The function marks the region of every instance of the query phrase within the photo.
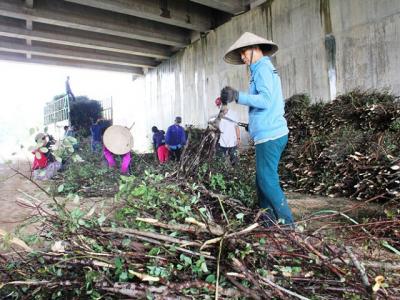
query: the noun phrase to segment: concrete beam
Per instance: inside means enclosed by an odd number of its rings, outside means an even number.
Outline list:
[[[26,27],[27,31],[32,31],[33,27],[33,22],[30,20],[26,20]],[[33,45],[32,44],[32,40],[30,38],[26,38],[26,44],[29,46]],[[26,54],[27,59],[30,59],[31,58],[31,54],[29,53]]]
[[[79,68],[97,70],[105,71],[129,73],[138,76],[144,75],[141,68],[124,66],[119,66],[106,64],[86,62],[79,62],[68,60],[51,58],[47,57],[33,56],[29,61],[23,55],[1,52],[0,50],[0,60],[5,61],[11,61],[21,63],[30,63],[44,65],[48,65],[66,67]]]
[[[25,0],[25,6],[29,8],[33,8],[34,6],[34,0]]]
[[[213,8],[213,9],[220,10],[234,15],[245,11],[246,9],[245,1],[241,0],[189,0],[192,2],[196,3]]]
[[[166,47],[156,45],[148,43],[126,40],[126,43],[121,42],[122,38],[102,37],[97,34],[88,34],[83,32],[80,36],[69,31],[64,31],[64,33],[43,31],[38,29],[30,30],[14,26],[2,25],[0,22],[0,36],[4,36],[9,37],[50,43],[84,48],[107,51],[154,58],[159,59],[168,59],[171,53]]]
[[[194,3],[187,3],[183,4],[182,1],[176,0],[167,0],[163,6],[159,0],[137,0],[133,1],[129,0],[64,0],[64,1],[92,7],[105,10],[133,16],[151,20],[188,29],[203,32],[210,30],[212,26],[212,10],[206,7],[198,5]]]
[[[83,51],[83,49],[75,50],[77,48],[55,48],[43,45],[38,46],[36,45],[30,46],[13,42],[5,41],[0,41],[0,51],[3,51],[13,53],[19,53],[44,56],[49,57],[73,60],[74,61],[79,61],[100,63],[114,65],[136,67],[154,67],[159,63],[149,58],[138,57],[126,55],[113,55],[95,52],[93,51]]]
[[[55,0],[45,1],[37,1],[35,8],[27,10],[18,2],[11,0],[0,0],[0,15],[2,16],[26,20],[65,27],[111,35],[178,47],[184,47],[189,43],[188,32],[179,28],[159,23],[127,16],[120,15],[116,16],[100,10],[90,9],[82,9],[82,6],[67,3]]]

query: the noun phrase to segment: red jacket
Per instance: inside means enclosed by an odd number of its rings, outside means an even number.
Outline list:
[[[38,149],[34,151],[31,152],[34,154],[34,159],[32,168],[33,170],[45,168],[47,166],[48,162],[48,160],[45,154],[39,150]],[[40,153],[40,158],[36,157],[39,156]],[[38,154],[36,154],[37,152]]]

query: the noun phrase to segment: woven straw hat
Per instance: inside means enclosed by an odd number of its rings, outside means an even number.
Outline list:
[[[106,129],[103,136],[103,142],[106,148],[111,152],[115,154],[120,155],[124,154],[128,152],[132,149],[133,145],[133,138],[131,133],[129,129],[123,126],[117,125],[113,125]]]
[[[38,133],[35,137],[35,142],[38,143],[38,142],[43,140],[43,137],[44,139],[46,135],[43,133]]]
[[[264,56],[271,56],[278,51],[278,45],[271,41],[261,37],[249,32],[245,32],[228,50],[224,56],[225,62],[232,64],[239,65],[244,63],[242,60],[239,52],[241,48],[258,45],[263,52]]]

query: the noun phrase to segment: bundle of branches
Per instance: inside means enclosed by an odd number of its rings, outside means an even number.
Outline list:
[[[215,122],[210,122],[207,127],[202,134],[199,140],[199,130],[189,126],[188,133],[188,142],[182,154],[181,160],[178,172],[178,176],[186,177],[190,177],[196,174],[197,170],[202,164],[210,161],[214,157],[216,148],[216,143],[218,142],[220,134],[218,123],[221,120],[217,118]]]
[[[371,297],[393,299],[399,294],[399,278],[393,275],[398,266],[393,260],[390,268],[383,263],[367,262],[363,253],[339,241],[333,241],[319,233],[295,231],[280,226],[261,228],[257,222],[257,216],[236,200],[210,191],[199,185],[190,184],[153,174],[140,178],[124,177],[118,197],[121,205],[114,218],[99,212],[76,209],[69,211],[57,204],[58,210],[53,211],[41,205],[36,207],[44,222],[40,236],[50,241],[49,249],[18,256],[0,255],[0,297],[40,299],[115,298],[186,299],[234,299],[243,297],[253,299],[304,299],[317,298],[340,299],[366,299]]]
[[[102,107],[100,102],[96,100],[92,100],[85,96],[78,96],[75,100],[70,103],[70,119],[71,125],[73,125],[79,133],[80,136],[86,137],[90,135],[90,127],[96,120],[102,116]],[[103,120],[102,122],[106,123],[107,127],[111,125],[112,121],[108,120]]]
[[[357,90],[342,96],[327,104],[319,103],[311,105],[308,97],[303,95],[294,96],[287,101],[287,119],[291,130],[288,148],[283,157],[282,179],[286,185],[296,191],[316,193],[335,196],[345,196],[361,200],[366,199],[379,195],[378,199],[398,199],[400,195],[400,166],[399,162],[400,138],[400,104],[396,97],[386,93],[370,92],[362,92]]]

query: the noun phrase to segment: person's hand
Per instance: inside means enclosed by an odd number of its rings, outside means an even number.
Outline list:
[[[240,138],[237,138],[237,145],[235,146],[239,147],[241,145],[241,141]]]
[[[225,86],[221,91],[221,96],[220,96],[222,104],[226,104],[225,105],[231,102],[235,101],[237,102],[239,95],[238,91],[228,86]]]
[[[248,133],[249,128],[248,130],[249,124],[248,123],[244,123],[240,122],[239,121],[238,126],[239,126],[243,127]]]

